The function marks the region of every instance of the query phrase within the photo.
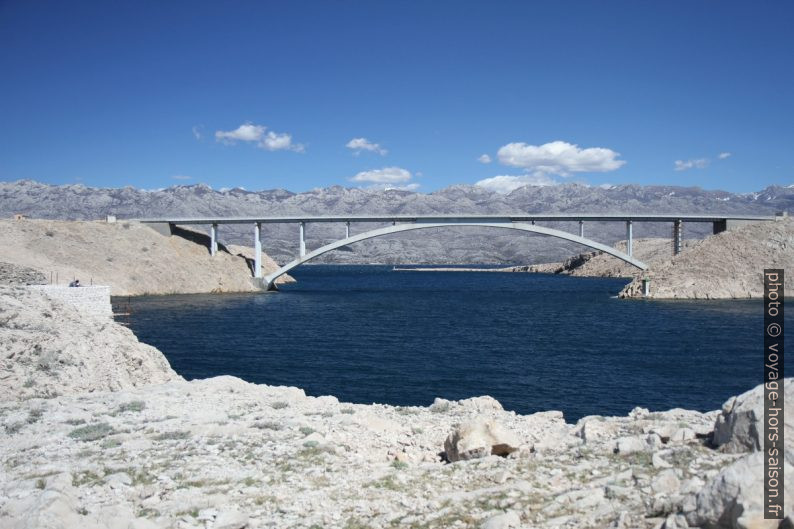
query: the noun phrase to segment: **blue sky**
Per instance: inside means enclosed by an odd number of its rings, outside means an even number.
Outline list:
[[[299,191],[332,185],[408,187],[428,192],[450,185],[478,183],[502,192],[524,183],[552,185],[559,182],[673,184],[744,192],[794,182],[794,30],[794,5],[790,2],[613,1],[607,2],[243,2],[84,2],[0,0],[0,180],[33,179],[45,182],[152,188],[203,182],[215,187],[282,188]]]

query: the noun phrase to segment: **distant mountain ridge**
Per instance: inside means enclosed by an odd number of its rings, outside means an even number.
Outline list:
[[[250,191],[239,188],[216,190],[204,184],[174,186],[158,190],[143,190],[131,187],[117,188],[93,188],[79,184],[55,186],[28,180],[0,183],[0,216],[7,217],[17,214],[40,218],[79,220],[99,219],[111,214],[120,218],[211,216],[391,214],[452,214],[609,212],[630,213],[717,213],[771,215],[779,211],[794,211],[794,186],[770,186],[758,192],[741,194],[690,187],[623,185],[604,188],[574,184],[540,187],[526,186],[504,195],[476,186],[456,185],[430,193],[398,190],[375,190],[337,186],[296,193],[281,189]],[[417,232],[363,242],[346,251],[329,254],[328,260],[337,262],[508,263],[528,263],[559,260],[579,251],[580,247],[556,239],[522,236],[506,230],[444,229],[443,238]],[[277,261],[285,262],[295,255],[297,228],[289,226],[268,226],[263,231],[264,247]],[[341,236],[342,228],[333,225],[310,225],[307,232],[309,246],[314,247]],[[621,225],[586,225],[586,234],[602,242],[613,243],[625,236]],[[228,242],[251,245],[250,229],[224,226],[220,237]],[[670,226],[643,223],[634,230],[637,237],[669,236]],[[690,225],[685,233],[702,235],[711,227]],[[559,223],[556,227],[571,230],[575,227]],[[354,226],[354,232],[366,229]]]

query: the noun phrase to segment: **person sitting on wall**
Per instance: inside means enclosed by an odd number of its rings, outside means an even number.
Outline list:
[[[79,279],[75,279],[74,281],[70,282],[69,287],[81,287]]]

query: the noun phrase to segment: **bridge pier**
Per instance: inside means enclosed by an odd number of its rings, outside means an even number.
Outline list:
[[[216,256],[218,249],[218,237],[217,239],[218,224],[216,223],[211,224],[210,237],[211,241],[210,242],[210,250],[211,256]]]
[[[254,223],[254,277],[258,278],[262,278],[261,261],[262,256],[261,233],[261,223]]]
[[[677,255],[681,252],[682,246],[682,231],[683,233],[682,224],[683,226],[682,220],[679,219],[674,221],[673,238],[673,254]]]
[[[350,221],[347,221],[345,225],[345,237],[346,239],[350,237]]]
[[[305,235],[305,222],[300,222],[299,229],[299,256],[301,257],[305,256],[306,252]]]
[[[626,254],[632,257],[633,253],[632,221],[628,220],[626,223],[626,230],[627,250]]]
[[[584,222],[583,220],[579,220],[579,235],[580,237],[584,237]]]

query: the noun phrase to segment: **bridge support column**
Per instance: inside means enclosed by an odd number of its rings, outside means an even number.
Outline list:
[[[584,222],[583,220],[579,220],[579,235],[580,237],[584,237]]]
[[[211,225],[211,229],[210,238],[211,238],[210,245],[210,250],[211,256],[215,256],[217,254],[218,246],[218,237],[217,239],[218,224],[214,223]]]
[[[261,260],[262,256],[261,233],[261,223],[254,223],[254,277],[258,278],[262,278]]]
[[[350,223],[348,220],[346,223],[345,233],[345,237],[346,239],[350,237]]]
[[[632,220],[628,220],[626,223],[626,229],[627,251],[627,255],[632,256],[633,254],[633,239]]]
[[[673,254],[677,255],[681,252],[682,244],[682,227],[683,223],[680,219],[674,221],[673,238]]]
[[[300,222],[299,231],[299,256],[301,257],[305,256],[306,252],[305,235],[305,222]]]

